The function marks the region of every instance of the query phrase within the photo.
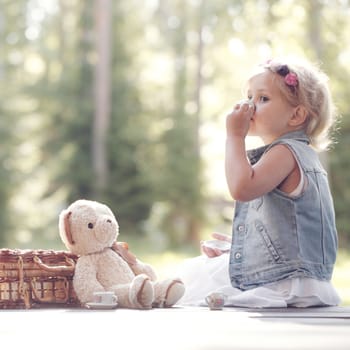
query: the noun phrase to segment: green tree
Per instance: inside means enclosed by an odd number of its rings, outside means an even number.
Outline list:
[[[204,150],[208,128],[217,138],[217,145],[224,151],[224,116],[235,101],[242,98],[242,83],[252,64],[276,55],[295,54],[322,61],[322,66],[330,76],[335,100],[343,117],[336,137],[339,141],[329,155],[329,167],[341,239],[348,240],[350,229],[347,218],[349,199],[347,147],[349,143],[348,107],[349,95],[347,84],[349,77],[348,59],[349,1],[338,1],[227,0],[123,1],[109,1],[112,9],[105,15],[112,25],[98,40],[96,0],[58,0],[52,3],[22,0],[18,1],[2,1],[0,7],[0,60],[1,112],[0,133],[2,144],[0,152],[0,211],[1,237],[15,237],[23,231],[31,232],[41,245],[44,237],[57,238],[57,215],[59,210],[69,202],[82,197],[104,201],[114,210],[123,230],[139,231],[141,224],[156,215],[161,223],[159,230],[165,235],[169,234],[173,243],[196,241],[213,214],[222,215],[228,205],[230,221],[232,214],[232,201],[222,200],[224,194],[207,193],[206,171],[208,158]],[[102,136],[96,144],[96,120],[100,120],[101,105],[108,120]],[[105,92],[106,102],[98,102],[96,91],[97,81]],[[98,79],[98,68],[106,69],[104,79]],[[97,43],[108,43],[102,55]],[[36,195],[25,202],[28,192]],[[224,203],[212,208],[211,202]],[[96,152],[98,142],[103,153]],[[44,207],[45,214],[39,219]],[[164,209],[160,216],[158,208]],[[98,168],[101,159],[103,166]]]
[[[26,6],[26,1],[2,1],[0,5],[0,89],[0,138],[1,142],[0,153],[0,225],[1,229],[0,236],[0,246],[9,245],[10,238],[16,231],[16,222],[17,218],[13,215],[11,203],[12,197],[23,177],[23,173],[18,171],[17,156],[24,136],[21,127],[21,122],[25,114],[25,110],[19,106],[20,96],[24,94],[20,85],[23,81],[21,72],[25,51],[25,39],[24,35],[26,27],[26,12],[23,10]]]
[[[109,154],[108,159],[110,172],[109,179],[105,196],[107,203],[114,207],[121,223],[132,230],[141,230],[140,226],[148,217],[152,205],[154,193],[149,175],[150,167],[150,154],[148,136],[151,120],[143,113],[138,80],[139,74],[136,60],[142,35],[144,29],[140,24],[137,16],[138,10],[138,1],[134,2],[114,3],[113,13],[112,45],[113,49],[111,61],[112,73],[111,79],[112,85],[111,123],[108,138],[108,146]],[[124,40],[128,38],[132,45]],[[135,16],[129,16],[131,12]]]
[[[49,67],[53,65],[59,68],[58,78],[53,81],[48,73],[37,85],[36,96],[41,100],[41,107],[47,114],[44,126],[45,133],[42,150],[42,161],[46,163],[51,174],[50,185],[46,192],[46,196],[51,196],[58,192],[63,192],[63,199],[68,203],[80,198],[87,198],[105,202],[115,211],[121,224],[135,229],[140,222],[149,216],[152,189],[143,173],[143,161],[139,155],[143,142],[142,134],[147,134],[147,124],[142,125],[138,92],[131,73],[133,68],[132,55],[127,49],[124,38],[134,36],[131,21],[126,21],[125,3],[113,3],[112,13],[113,17],[113,25],[111,29],[111,75],[107,82],[111,90],[110,123],[105,141],[106,158],[108,174],[102,187],[96,177],[93,141],[95,123],[93,123],[96,107],[94,95],[96,58],[99,58],[95,43],[103,38],[96,38],[93,1],[66,2],[61,0],[61,11],[57,15],[52,33],[54,37],[59,33],[59,46],[50,56],[45,53],[50,38],[41,49]],[[65,25],[68,16],[71,21],[73,12],[74,25]]]
[[[168,53],[172,63],[171,73],[171,82],[168,106],[160,112],[161,117],[170,126],[160,134],[159,141],[163,149],[162,156],[159,161],[162,172],[158,174],[158,200],[167,203],[167,209],[163,219],[163,230],[169,234],[172,242],[177,244],[190,241],[198,242],[203,217],[202,170],[199,135],[201,106],[201,91],[202,87],[201,74],[201,63],[203,52],[202,42],[199,38],[202,29],[201,12],[197,15],[191,5],[183,1],[164,1],[159,3],[155,13],[155,19],[159,30],[162,34],[162,44],[161,49]],[[188,32],[197,37],[196,45],[191,45],[188,41]],[[195,69],[190,68],[191,58],[195,61]]]

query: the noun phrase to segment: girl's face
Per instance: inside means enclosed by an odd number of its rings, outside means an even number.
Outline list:
[[[294,113],[295,109],[284,99],[274,80],[279,78],[273,73],[265,69],[263,72],[254,76],[249,80],[248,87],[248,99],[254,102],[256,109],[251,121],[250,124],[248,135],[261,137],[266,144],[270,143],[282,135],[294,129],[289,124],[289,122]]]

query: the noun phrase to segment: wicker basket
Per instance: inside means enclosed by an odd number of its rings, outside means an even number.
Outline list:
[[[20,250],[0,249],[0,309],[21,308],[28,308],[59,305],[72,306],[81,306],[74,291],[72,283],[77,256],[68,252],[62,251],[40,250]]]

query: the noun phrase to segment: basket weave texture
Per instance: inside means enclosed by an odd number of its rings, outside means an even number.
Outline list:
[[[59,305],[72,306],[80,306],[72,284],[75,266],[78,257],[72,253],[64,251],[42,250],[38,250],[0,249],[0,309],[27,308],[36,308]]]

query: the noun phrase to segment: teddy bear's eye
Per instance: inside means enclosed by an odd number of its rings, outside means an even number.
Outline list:
[[[88,227],[89,229],[93,229],[94,225],[92,223],[88,223]]]

